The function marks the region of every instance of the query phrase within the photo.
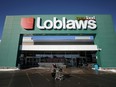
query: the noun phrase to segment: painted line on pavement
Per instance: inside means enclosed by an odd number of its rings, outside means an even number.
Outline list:
[[[9,82],[8,87],[10,87],[11,84],[13,80],[14,76],[14,71],[12,75],[12,76]]]
[[[39,75],[43,77],[49,82],[50,80],[42,74],[38,72]]]
[[[30,78],[27,72],[26,73],[27,77],[31,85],[31,87],[34,87]]]

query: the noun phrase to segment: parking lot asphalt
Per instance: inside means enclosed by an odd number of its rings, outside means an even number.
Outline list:
[[[0,87],[116,87],[116,75],[115,73],[103,72],[98,72],[96,73],[95,71],[86,69],[68,69],[64,71],[64,80],[55,80],[51,77],[50,70],[48,69],[23,69],[25,70],[10,71],[4,72],[0,72]]]

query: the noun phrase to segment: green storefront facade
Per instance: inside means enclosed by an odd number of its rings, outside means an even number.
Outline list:
[[[15,67],[18,65],[17,62],[19,57],[20,51],[19,53],[20,47],[20,45],[22,41],[22,38],[24,34],[29,35],[52,35],[50,36],[59,35],[75,35],[79,36],[83,35],[90,36],[90,35],[94,36],[94,44],[97,45],[98,49],[101,49],[96,52],[97,60],[97,64],[101,67],[105,68],[106,67],[111,68],[116,67],[116,32],[115,32],[111,15],[20,15],[16,16],[6,16],[2,38],[0,46],[0,66],[3,67]],[[57,18],[55,20],[61,20],[63,24],[67,20],[83,20],[81,21],[88,20],[94,20],[96,21],[96,25],[95,29],[89,29],[89,28],[94,25],[90,25],[90,27],[84,26],[81,30],[82,26],[78,29],[76,29],[75,26],[77,25],[72,26],[74,27],[73,29],[67,29],[67,27],[62,25],[62,27],[58,29],[54,29],[54,27],[55,25],[50,22],[53,21],[54,21],[53,17]],[[33,24],[33,29],[31,30],[24,29],[21,25],[21,19],[24,18],[31,18],[35,19],[33,20],[34,26]],[[46,22],[46,26],[48,26],[48,29],[42,28],[44,29],[39,29],[37,25],[37,19],[38,17],[41,18],[42,25],[41,24],[41,28],[42,26],[46,20],[47,20],[48,24]],[[70,25],[70,24],[75,22],[69,21],[69,27],[73,25]],[[58,22],[56,26],[60,26],[60,23]],[[63,22],[63,16],[65,21]],[[91,19],[87,19],[88,16]],[[54,26],[52,26],[48,25],[51,24]],[[50,20],[52,21],[49,21]]]

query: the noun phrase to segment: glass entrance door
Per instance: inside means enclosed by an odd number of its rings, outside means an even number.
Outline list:
[[[36,51],[38,52],[34,51],[36,52],[32,51],[34,52],[23,51],[21,54],[20,62],[22,65],[31,66],[32,66],[32,67],[37,65],[39,63],[45,63],[43,64],[50,63],[61,63],[67,66],[72,67],[78,67],[87,65],[89,63],[95,63],[96,61],[96,52],[88,51],[78,51],[80,52],[74,51],[72,52],[68,51],[64,52],[66,51],[50,51],[52,52],[48,51]]]

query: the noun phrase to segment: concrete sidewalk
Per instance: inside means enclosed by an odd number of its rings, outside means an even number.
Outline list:
[[[72,67],[68,67],[70,68],[63,68],[63,73],[72,74],[96,74],[96,72],[94,68],[84,68],[80,67],[82,68]],[[50,73],[51,72],[51,68],[49,67],[31,67],[33,68],[22,69],[16,68],[12,69],[14,68],[9,68],[5,69],[7,68],[1,69],[0,70],[1,71],[11,71],[24,70],[32,70],[30,69],[40,70],[40,72]],[[99,74],[100,72],[109,73],[116,73],[116,69],[111,69],[107,68],[109,69],[103,68],[99,68],[98,70]]]

